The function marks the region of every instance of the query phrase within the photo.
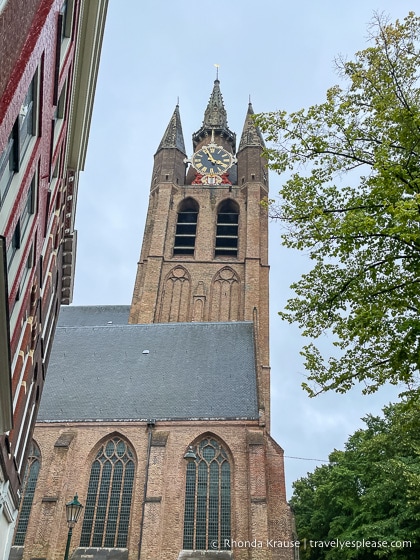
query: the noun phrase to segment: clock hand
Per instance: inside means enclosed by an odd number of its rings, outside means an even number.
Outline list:
[[[208,158],[212,163],[216,163],[216,161],[209,151],[208,150],[207,148],[203,148],[204,153],[206,154]]]

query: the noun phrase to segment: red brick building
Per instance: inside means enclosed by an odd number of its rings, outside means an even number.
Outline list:
[[[59,307],[72,299],[76,237],[74,222],[79,174],[84,165],[107,4],[107,0],[2,0],[0,4],[0,388],[0,558],[7,558],[13,535],[19,502],[20,492],[51,349]]]
[[[187,158],[178,106],[175,110],[156,153],[144,236],[131,307],[71,307],[62,310],[50,362],[50,371],[39,412],[31,458],[28,488],[18,526],[21,545],[13,547],[14,558],[62,558],[66,543],[65,503],[77,492],[85,509],[73,532],[71,557],[131,560],[228,559],[242,560],[256,558],[287,560],[297,559],[292,520],[285,494],[283,451],[270,435],[269,297],[268,272],[268,216],[260,201],[268,195],[268,178],[262,154],[264,142],[252,119],[252,105],[248,108],[238,150],[234,133],[229,129],[219,83],[216,79],[200,130],[193,135],[193,155]]]

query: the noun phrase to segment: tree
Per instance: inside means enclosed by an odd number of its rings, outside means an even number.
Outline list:
[[[336,559],[354,559],[361,560],[374,558],[401,559],[417,559],[420,555],[420,406],[400,403],[384,408],[384,417],[367,416],[364,420],[367,428],[356,431],[349,439],[343,451],[335,451],[329,455],[330,463],[317,468],[306,477],[295,482],[291,505],[295,514],[297,532],[301,545],[301,560]],[[329,545],[326,543],[337,540],[348,545]],[[357,541],[363,544],[363,540],[373,544],[356,546]],[[325,546],[313,545],[314,541],[323,542]]]
[[[345,86],[334,86],[327,91],[326,102],[288,114],[283,111],[258,115],[256,121],[272,146],[266,150],[269,167],[279,173],[290,172],[290,177],[280,190],[280,204],[271,207],[271,215],[285,223],[283,239],[286,246],[307,252],[314,263],[312,270],[292,285],[297,296],[289,300],[281,316],[290,322],[296,322],[311,341],[303,349],[309,381],[303,385],[312,396],[326,390],[346,391],[357,382],[365,382],[364,393],[373,392],[384,383],[405,384],[408,390],[418,389],[420,357],[420,93],[419,85],[420,51],[420,18],[411,13],[403,21],[392,24],[379,15],[375,16],[369,29],[372,46],[355,54],[352,61],[336,60],[337,68]],[[314,341],[324,333],[332,334],[338,354],[325,360]]]

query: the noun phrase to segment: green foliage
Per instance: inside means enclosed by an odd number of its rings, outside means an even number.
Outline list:
[[[364,392],[372,392],[385,383],[404,384],[408,391],[418,389],[420,358],[420,110],[419,70],[420,66],[420,18],[411,12],[403,22],[389,23],[381,16],[375,16],[370,28],[372,46],[357,53],[352,61],[337,60],[337,67],[345,87],[335,86],[327,90],[326,102],[289,114],[283,111],[258,115],[255,120],[273,147],[266,150],[270,168],[280,173],[289,172],[290,176],[280,191],[281,203],[271,207],[271,214],[286,224],[283,238],[286,246],[307,252],[313,262],[313,269],[292,286],[296,293],[280,316],[301,326],[304,335],[315,341],[321,334],[332,333],[338,354],[325,360],[313,341],[302,349],[309,375],[306,387],[311,395],[330,389],[343,393],[357,382],[365,382]]]
[[[330,464],[318,468],[312,473],[294,483],[294,494],[290,502],[295,514],[298,537],[301,542],[301,560],[355,559],[360,560],[376,558],[417,560],[420,556],[420,404],[415,400],[408,406],[404,402],[384,408],[384,417],[367,416],[364,420],[367,428],[356,431],[349,439],[343,451],[334,451],[330,456]],[[309,541],[332,541],[337,539],[340,543],[362,541],[386,542],[387,546],[362,546],[324,547],[310,546]],[[402,541],[411,541],[411,546],[401,546]]]

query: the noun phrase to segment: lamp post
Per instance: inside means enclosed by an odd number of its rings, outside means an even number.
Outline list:
[[[69,551],[72,533],[73,528],[77,522],[81,512],[84,506],[78,501],[77,493],[71,502],[66,503],[66,515],[67,523],[69,528],[68,535],[64,560],[68,560]]]
[[[192,446],[190,445],[187,450],[185,454],[184,453],[184,458],[187,462],[188,463],[193,463],[197,458],[196,454]]]

